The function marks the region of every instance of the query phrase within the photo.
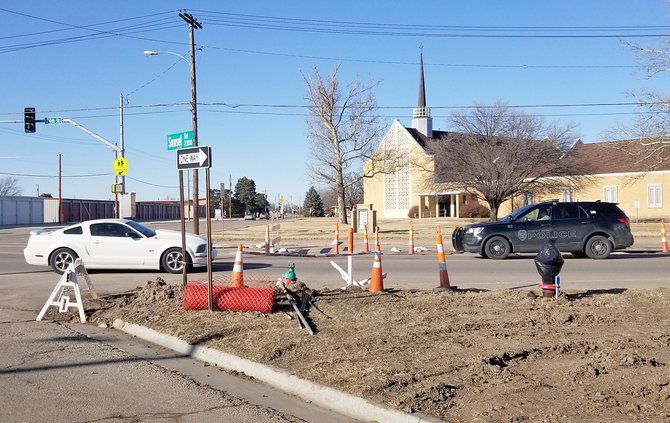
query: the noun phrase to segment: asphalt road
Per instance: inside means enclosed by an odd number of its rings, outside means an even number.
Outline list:
[[[309,421],[332,422],[349,421],[335,413],[320,409],[297,399],[224,373],[157,347],[145,344],[115,331],[84,325],[33,321],[60,277],[46,268],[26,265],[22,254],[30,228],[0,228],[0,358],[0,388],[4,394],[0,399],[0,408],[11,421],[120,421],[129,420],[156,421],[173,418],[182,421],[209,421],[264,422]],[[561,275],[563,289],[599,289],[670,287],[670,254],[616,253],[606,260],[577,259],[567,255]],[[447,265],[451,284],[463,288],[494,289],[533,289],[539,281],[532,254],[515,256],[503,261],[488,260],[471,254],[447,255]],[[330,263],[331,259],[346,271],[347,257],[312,257],[314,258],[244,255],[244,276],[249,285],[271,283],[287,270],[287,264],[294,261],[298,278],[312,288],[338,288],[346,284]],[[439,285],[437,259],[434,253],[407,255],[385,251],[381,265],[388,275],[384,283],[386,288],[407,289],[430,289]],[[104,294],[129,290],[160,277],[169,282],[179,283],[182,276],[152,271],[90,271],[91,278],[98,292]],[[214,279],[226,277],[232,269],[234,248],[221,249],[213,267]],[[372,255],[353,256],[353,278],[360,280],[369,277],[372,266]],[[201,269],[188,275],[190,280],[207,280],[207,271]],[[241,221],[232,225],[265,224]],[[174,221],[164,226],[174,227]]]

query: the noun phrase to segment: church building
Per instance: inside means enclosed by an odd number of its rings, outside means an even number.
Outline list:
[[[421,54],[418,103],[414,110],[410,127],[406,127],[398,120],[394,121],[381,142],[378,151],[383,152],[379,157],[394,157],[380,166],[369,162],[363,165],[365,173],[370,174],[372,167],[385,169],[364,180],[364,203],[372,206],[376,210],[378,218],[437,217],[460,217],[460,207],[468,201],[476,201],[471,195],[457,191],[442,190],[434,182],[434,159],[427,147],[430,140],[438,140],[448,137],[448,132],[433,130],[433,123],[430,108],[426,106],[426,97],[423,58]]]

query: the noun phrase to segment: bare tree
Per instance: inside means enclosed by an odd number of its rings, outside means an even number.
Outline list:
[[[656,170],[665,170],[670,169],[670,98],[665,94],[655,91],[644,91],[632,94],[639,103],[642,113],[629,124],[618,123],[606,135],[613,140],[628,141],[615,146],[629,157],[625,160],[632,160],[633,168],[640,169],[644,172]],[[638,62],[643,66],[646,78],[651,78],[663,75],[670,71],[670,37],[661,37],[656,46],[649,45],[645,46],[629,42],[624,43],[637,54]]]
[[[376,149],[382,131],[376,111],[376,101],[372,91],[376,84],[363,82],[356,80],[345,88],[341,85],[338,75],[339,65],[328,78],[324,79],[318,69],[314,67],[312,74],[303,77],[307,91],[308,108],[310,115],[307,119],[308,135],[311,151],[310,172],[314,179],[334,189],[337,194],[337,202],[341,223],[347,224],[346,203],[346,190],[364,177],[369,177],[382,170],[378,167],[363,175],[362,163],[372,158],[376,153]]]
[[[349,208],[353,209],[359,204],[363,202],[364,196],[364,186],[363,179],[359,177],[358,173],[348,173],[345,177],[345,199],[346,203]]]
[[[18,179],[14,177],[9,176],[4,178],[0,178],[0,196],[16,196],[22,194],[22,188],[18,186]]]
[[[458,112],[452,115],[451,123],[457,131],[431,142],[430,149],[434,153],[436,181],[449,187],[471,193],[488,204],[491,220],[497,220],[498,210],[503,202],[526,191],[538,193],[552,191],[565,187],[577,187],[581,182],[581,175],[585,174],[583,162],[570,160],[568,152],[574,139],[572,126],[547,125],[538,117],[516,112],[503,103],[499,102],[491,106],[476,105],[472,110]]]

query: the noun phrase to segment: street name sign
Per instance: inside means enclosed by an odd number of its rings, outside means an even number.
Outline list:
[[[212,160],[211,155],[211,146],[198,146],[198,147],[179,149],[177,151],[177,169],[179,170],[203,168],[211,168],[211,164]]]
[[[60,117],[45,117],[45,124],[62,124],[62,118]]]
[[[193,147],[195,145],[195,141],[193,135],[193,130],[184,132],[173,134],[167,136],[167,151],[183,148]]]

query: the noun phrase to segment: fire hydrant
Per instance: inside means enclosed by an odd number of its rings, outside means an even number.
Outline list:
[[[292,283],[296,282],[298,278],[297,277],[295,273],[295,263],[290,263],[289,266],[288,270],[281,276],[281,280],[284,285],[284,286],[288,286]]]
[[[537,270],[541,277],[542,281],[539,285],[543,297],[558,297],[559,292],[560,280],[559,274],[562,268],[564,261],[560,251],[556,245],[554,240],[548,240],[543,247],[538,253],[534,259]]]

